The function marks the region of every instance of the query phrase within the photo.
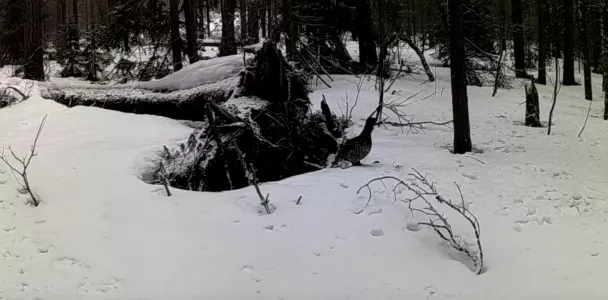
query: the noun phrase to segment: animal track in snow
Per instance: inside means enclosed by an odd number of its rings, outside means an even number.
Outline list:
[[[382,214],[381,213],[383,212],[382,208],[378,207],[377,208],[373,208],[369,210],[368,215]]]
[[[471,180],[476,180],[479,178],[476,175],[463,173],[462,176]]]
[[[24,292],[28,290],[29,288],[29,284],[25,282],[23,282],[18,285],[17,286],[17,290],[21,291],[19,292]]]
[[[284,224],[279,227],[275,226],[271,224],[264,226],[264,230],[265,229],[269,231],[280,231],[286,227],[287,225]]]
[[[370,234],[375,237],[383,236],[384,234],[383,229],[381,228],[375,228],[370,230]]]
[[[112,277],[111,279],[104,280],[98,283],[92,283],[87,281],[83,282],[78,285],[78,289],[87,292],[100,292],[104,293],[109,292],[113,290],[118,290],[124,282],[124,280]],[[87,280],[87,277],[83,278]]]
[[[1,259],[4,260],[9,260],[18,259],[21,257],[19,253],[17,252],[12,252],[8,250],[5,250],[2,254]]]
[[[38,247],[38,253],[41,254],[46,254],[50,251],[54,249],[54,246],[52,245],[48,245],[50,246],[42,247]]]
[[[58,269],[73,271],[82,271],[91,267],[86,264],[74,258],[64,256],[56,259],[53,262],[54,267]]]
[[[241,272],[245,273],[246,274],[250,277],[250,279],[256,282],[261,282],[263,278],[263,276],[259,274],[255,271],[254,267],[249,265],[246,265],[242,267]]]

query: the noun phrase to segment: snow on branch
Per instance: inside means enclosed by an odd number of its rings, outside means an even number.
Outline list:
[[[16,154],[10,146],[2,148],[0,154],[0,158],[11,170],[18,184],[30,195],[32,204],[37,207],[40,202],[34,195],[32,191],[28,177],[28,168],[32,160],[37,154],[35,149],[47,119],[47,116],[45,115],[38,129],[37,134],[31,147],[30,148],[30,152],[28,153],[22,158],[16,155]],[[7,149],[12,158],[18,162],[19,168],[15,166],[16,164],[10,162],[10,159],[6,153]]]
[[[386,188],[385,181],[391,181],[396,182],[392,189],[395,203],[399,200],[407,204],[412,215],[418,214],[427,218],[427,221],[418,222],[418,224],[426,226],[434,230],[441,239],[448,243],[450,247],[466,255],[473,263],[477,276],[483,272],[484,261],[480,235],[480,225],[477,218],[469,209],[465,202],[460,186],[456,184],[460,197],[460,201],[456,202],[441,195],[437,190],[435,183],[428,180],[426,176],[414,169],[412,173],[408,174],[408,178],[407,182],[394,176],[384,176],[372,179],[357,191],[358,195],[365,187],[368,191],[369,197],[365,206],[369,206],[372,196],[371,184],[377,182],[382,183]],[[444,207],[455,212],[467,221],[472,228],[475,236],[475,243],[470,242],[454,232],[452,225],[440,207]],[[414,195],[410,198],[398,199],[403,189],[407,190]],[[422,206],[414,207],[413,205],[422,201]]]

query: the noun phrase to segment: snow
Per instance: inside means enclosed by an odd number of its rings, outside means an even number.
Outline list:
[[[608,274],[606,234],[608,217],[606,155],[608,136],[602,116],[602,101],[595,101],[583,136],[577,137],[588,108],[581,87],[562,87],[555,113],[554,133],[547,137],[545,128],[523,128],[523,88],[517,80],[512,91],[501,90],[496,98],[491,97],[491,88],[469,88],[472,140],[478,152],[455,156],[447,150],[453,140],[451,128],[428,125],[424,132],[409,132],[391,126],[375,129],[373,150],[360,167],[327,169],[259,186],[277,209],[271,216],[260,212],[259,198],[252,187],[218,194],[173,190],[174,196],[166,197],[163,187],[145,184],[140,178],[151,171],[163,144],[174,145],[186,139],[193,130],[179,122],[161,117],[120,113],[93,107],[68,108],[39,97],[38,87],[30,100],[0,110],[0,144],[23,154],[28,151],[42,117],[49,115],[30,170],[30,182],[43,204],[36,208],[25,205],[29,197],[18,192],[19,187],[5,165],[0,165],[0,295],[6,299],[410,299],[603,299],[608,296],[603,280]],[[447,248],[432,231],[415,223],[421,216],[412,216],[401,202],[394,203],[391,186],[373,185],[369,207],[367,191],[356,191],[375,176],[390,175],[405,179],[412,168],[428,174],[443,195],[459,199],[453,181],[460,185],[469,209],[479,217],[487,271],[479,276],[473,274],[461,256]],[[390,97],[403,99],[420,91],[404,108],[419,121],[444,121],[452,119],[449,70],[437,67],[437,83],[427,83],[425,74],[414,74],[396,82]],[[323,94],[335,113],[347,89],[352,98],[357,80],[350,76],[334,76],[333,88],[313,87],[312,102],[318,106]],[[373,80],[365,80],[354,115],[356,124],[349,133],[357,134],[376,103]],[[539,86],[542,118],[546,122],[552,86]],[[453,225],[460,235],[470,236],[470,228],[454,217]],[[601,77],[594,77],[595,99],[601,99]],[[176,88],[183,77],[165,81],[163,86]],[[217,66],[236,66],[235,62],[219,61]],[[0,78],[3,83],[17,80]]]
[[[189,89],[197,87],[202,85],[214,83],[228,78],[236,76],[245,65],[244,63],[245,57],[241,55],[233,55],[206,60],[202,60],[193,64],[186,66],[181,70],[156,81],[144,82],[140,82],[134,85],[133,88],[147,89],[157,91],[171,91]]]

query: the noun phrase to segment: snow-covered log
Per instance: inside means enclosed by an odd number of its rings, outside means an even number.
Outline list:
[[[146,82],[138,82],[126,84],[105,85],[82,84],[71,82],[54,82],[46,84],[47,91],[43,92],[42,96],[67,106],[94,106],[123,112],[164,116],[176,119],[200,121],[204,119],[203,108],[210,99],[217,103],[222,103],[229,99],[239,82],[238,75],[252,55],[234,55],[202,61],[186,66],[181,70],[158,80]]]
[[[167,93],[161,93],[143,89],[111,88],[102,89],[96,88],[76,88],[60,90],[50,90],[42,93],[42,96],[69,107],[80,106],[91,106],[130,113],[157,115],[177,119],[199,121],[204,120],[203,108],[208,101],[212,100],[221,104],[230,98],[238,82],[238,77],[233,77],[211,84],[205,85],[195,88]]]

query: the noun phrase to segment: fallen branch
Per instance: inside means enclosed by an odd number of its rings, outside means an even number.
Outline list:
[[[31,188],[28,176],[28,168],[33,158],[37,155],[36,150],[37,143],[39,139],[48,116],[45,115],[39,126],[37,133],[32,146],[30,148],[30,152],[22,158],[18,157],[10,146],[3,148],[0,154],[0,159],[10,168],[17,183],[30,195],[32,204],[36,207],[39,206],[39,201],[34,195]],[[15,161],[16,160],[21,166],[21,171],[11,163],[5,153],[7,148]]]
[[[435,231],[441,239],[445,241],[454,249],[466,255],[473,263],[477,276],[483,272],[484,264],[484,259],[480,236],[480,225],[475,215],[470,211],[465,203],[460,187],[456,184],[460,197],[459,203],[455,203],[449,199],[442,196],[437,190],[434,183],[429,180],[415,169],[408,175],[409,181],[405,181],[393,176],[385,176],[372,179],[366,184],[359,188],[358,193],[364,188],[368,189],[369,197],[365,207],[369,206],[372,196],[371,184],[377,182],[381,183],[386,187],[384,181],[390,180],[396,182],[392,189],[394,197],[394,202],[399,201],[398,196],[404,188],[413,194],[412,198],[405,198],[400,201],[408,204],[408,208],[412,214],[417,213],[428,218],[428,221],[418,222],[419,225],[423,225],[429,227]],[[445,214],[439,210],[433,200],[438,204],[442,205],[449,208],[457,213],[469,223],[473,229],[476,241],[475,248],[462,237],[455,234],[452,226]],[[414,207],[413,204],[420,202],[416,200],[420,200],[424,203],[421,208]]]

